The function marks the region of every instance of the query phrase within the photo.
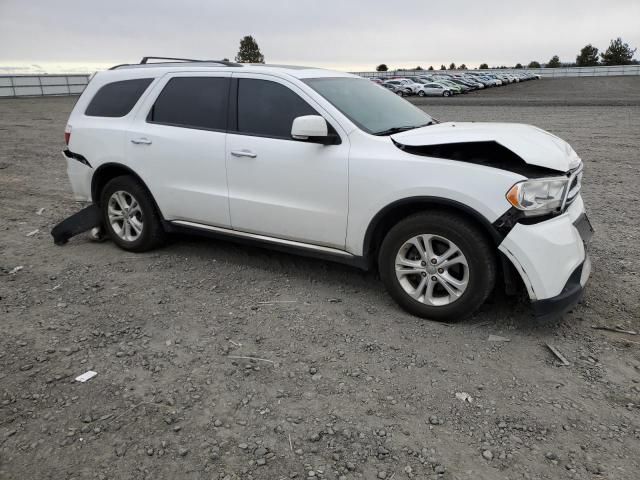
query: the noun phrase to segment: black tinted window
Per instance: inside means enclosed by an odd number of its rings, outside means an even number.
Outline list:
[[[266,80],[248,79],[239,79],[238,92],[238,131],[245,133],[283,138],[291,138],[291,129],[293,120],[299,116],[319,114],[290,89],[278,83]]]
[[[91,101],[84,114],[90,116],[113,117],[122,117],[129,113],[142,94],[147,88],[153,79],[148,78],[113,82],[102,86],[97,92]]]
[[[170,80],[161,92],[149,114],[148,121],[152,122],[186,127],[221,130],[226,130],[229,78],[207,77],[177,77]]]

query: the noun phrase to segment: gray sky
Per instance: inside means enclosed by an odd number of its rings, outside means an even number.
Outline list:
[[[0,67],[28,67],[34,64],[48,71],[92,69],[97,66],[139,61],[144,54],[201,58],[233,58],[237,52],[240,37],[250,34],[255,37],[268,63],[292,63],[348,70],[373,70],[378,63],[386,63],[392,68],[464,63],[473,67],[484,61],[492,65],[524,63],[534,60],[545,62],[556,53],[564,61],[573,61],[580,48],[590,42],[603,51],[611,39],[620,36],[633,47],[640,47],[640,0],[456,0],[452,1],[406,0],[397,1],[359,0],[286,1],[281,0],[0,0]]]

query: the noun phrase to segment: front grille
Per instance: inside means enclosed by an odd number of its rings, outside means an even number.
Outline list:
[[[579,166],[572,170],[568,174],[569,178],[568,187],[566,191],[561,211],[563,211],[576,199],[580,192],[582,183],[583,169],[584,167],[582,163]]]

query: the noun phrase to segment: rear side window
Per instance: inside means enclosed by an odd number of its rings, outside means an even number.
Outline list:
[[[220,130],[226,130],[227,120],[227,110],[230,78],[212,77],[177,77],[171,79],[164,88],[158,97],[148,116],[149,122],[190,128]]]
[[[113,82],[102,86],[97,92],[89,104],[85,112],[86,116],[111,117],[122,117],[128,114],[152,81],[152,78],[144,78],[142,79],[135,79]]]
[[[281,84],[267,80],[251,79],[239,79],[237,112],[238,118],[238,132],[261,136],[290,139],[293,120],[299,116],[319,114],[293,91]]]

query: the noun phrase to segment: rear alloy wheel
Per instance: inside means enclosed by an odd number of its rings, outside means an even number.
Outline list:
[[[384,239],[379,252],[378,264],[381,277],[389,293],[400,306],[414,315],[438,321],[457,321],[471,314],[486,300],[494,287],[496,275],[496,265],[494,249],[485,236],[474,224],[455,214],[440,212],[430,212],[412,215],[401,221],[392,228]]]
[[[153,201],[147,189],[131,176],[120,176],[109,181],[102,190],[100,206],[102,210],[105,228],[112,240],[120,247],[128,251],[141,252],[152,249],[160,245],[164,240],[165,234]]]
[[[426,95],[424,91],[423,90],[419,90],[418,92],[418,96],[423,97]]]
[[[404,96],[404,92],[401,90],[396,90],[396,92],[395,92],[397,95]]]

